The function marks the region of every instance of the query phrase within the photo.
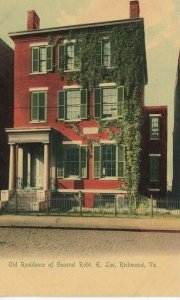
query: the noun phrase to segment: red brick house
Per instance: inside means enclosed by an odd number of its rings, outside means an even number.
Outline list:
[[[7,130],[10,154],[9,190],[27,191],[31,190],[55,192],[68,197],[82,193],[85,205],[93,206],[98,197],[113,198],[117,196],[122,197],[127,194],[127,189],[131,184],[131,190],[139,185],[139,163],[141,140],[141,125],[139,120],[143,118],[144,96],[144,87],[147,82],[147,70],[143,19],[139,17],[139,1],[130,1],[130,19],[53,28],[39,29],[40,21],[35,11],[28,11],[27,31],[9,33],[15,44],[15,72],[14,105],[14,127]],[[124,180],[134,176],[134,181],[129,179],[129,185]],[[145,160],[149,159],[147,152]],[[133,164],[129,163],[132,158]]]
[[[9,157],[9,147],[7,143],[7,136],[5,130],[6,127],[13,127],[13,75],[14,67],[13,63],[14,57],[14,51],[0,38],[0,92],[1,90],[0,97],[0,103],[1,107],[0,112],[0,189],[7,189],[8,187]]]

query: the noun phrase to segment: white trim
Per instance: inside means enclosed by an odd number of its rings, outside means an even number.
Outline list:
[[[67,145],[82,145],[82,141],[63,141],[62,144]]]
[[[114,190],[106,189],[78,189],[80,190],[76,189],[57,189],[58,192],[65,193],[76,193],[80,192],[85,193],[89,193],[106,194],[127,194],[127,191],[123,190],[116,190],[112,189]]]
[[[103,144],[113,144],[117,145],[117,142],[114,140],[100,140],[99,142]]]
[[[63,44],[74,43],[76,42],[76,39],[72,39],[70,40],[66,39],[63,41],[65,43]]]
[[[163,115],[159,114],[149,114],[149,117],[161,117]]]
[[[161,154],[149,154],[149,157],[155,157],[153,156],[157,157],[161,157]]]
[[[7,133],[20,132],[32,132],[47,131],[51,131],[52,129],[51,127],[47,128],[43,128],[39,127],[40,128],[29,128],[25,129],[21,128],[15,129],[8,129],[10,128],[5,129]]]
[[[48,87],[31,87],[33,88],[29,88],[30,93],[31,92],[36,91],[47,91],[48,89]]]
[[[35,47],[43,46],[47,46],[48,44],[48,42],[39,42],[37,43],[32,43],[30,44],[30,48]]]
[[[100,181],[107,181],[105,180],[112,181],[117,181],[118,179],[118,177],[102,177],[104,178],[99,178]]]
[[[47,120],[42,121],[34,120],[36,121],[31,121],[28,123],[33,124],[46,123],[47,123]]]
[[[103,83],[99,84],[99,87],[117,87],[117,84],[113,82],[111,83]]]
[[[63,86],[63,90],[76,89],[82,89],[82,86],[80,85],[71,85],[69,86]]]
[[[148,188],[148,191],[157,192],[159,192],[161,190],[159,189]]]
[[[46,72],[33,72],[29,74],[31,75],[43,75],[47,74],[47,70]]]

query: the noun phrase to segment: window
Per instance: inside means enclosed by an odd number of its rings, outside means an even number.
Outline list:
[[[87,90],[85,89],[75,89],[70,90],[66,90],[58,92],[58,119],[63,120],[73,120],[73,121],[87,118]]]
[[[125,146],[121,144],[122,145],[108,144],[103,144],[105,145],[98,146],[94,145],[94,178],[98,178],[115,177],[123,178],[125,174]]]
[[[31,95],[31,121],[34,122],[41,122],[46,121],[46,92],[42,92],[44,91],[40,92],[32,92]]]
[[[79,177],[86,178],[87,176],[87,148],[86,146],[72,145],[64,145],[60,144],[58,149],[57,158],[57,176],[60,178],[81,178]]]
[[[102,40],[104,41],[99,41],[96,46],[96,65],[100,66],[111,67],[111,50],[110,41],[107,39]]]
[[[53,67],[53,50],[52,46],[48,46],[50,45],[46,46],[32,47],[32,73],[43,73],[48,71],[52,71]]]
[[[94,207],[97,208],[103,208],[101,207],[108,208],[114,208],[115,204],[116,198],[115,194],[98,194],[100,195],[95,195],[94,203]]]
[[[150,181],[159,181],[160,177],[160,155],[156,154],[156,155],[151,154],[149,157],[150,157]]]
[[[79,50],[76,42],[71,42],[60,45],[59,46],[58,54],[59,58],[59,61],[58,66],[59,64],[59,69],[66,71],[71,71],[76,70],[80,68],[80,62],[78,54]]]
[[[115,88],[117,87],[98,88],[94,89],[94,114],[95,118],[113,118],[122,117],[123,113],[124,101],[124,87],[120,86],[122,87]]]
[[[160,137],[160,117],[158,116],[153,116],[155,117],[150,117],[150,139],[159,139]]]

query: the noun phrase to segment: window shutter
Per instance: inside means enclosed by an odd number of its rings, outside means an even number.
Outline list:
[[[37,47],[33,47],[32,50],[32,72],[39,72],[39,48]]]
[[[60,70],[64,70],[66,65],[65,60],[65,46],[63,45],[59,45],[58,50],[58,69]]]
[[[81,99],[81,104],[80,111],[81,119],[87,119],[87,97],[88,99],[87,94],[87,89],[83,89],[80,91]]]
[[[117,88],[118,90],[118,100],[117,98],[118,102],[117,100],[118,106],[118,111],[117,109],[118,113],[118,116],[121,117],[123,116],[124,110],[124,87],[122,86]]]
[[[32,93],[31,96],[31,121],[36,120],[38,120],[38,94],[36,93]]]
[[[46,96],[45,92],[40,92],[39,95],[39,119],[38,117],[39,121],[44,121],[46,118]]]
[[[81,160],[81,178],[87,178],[87,146],[83,146],[79,149],[81,150],[81,156],[80,154]]]
[[[100,40],[98,43],[97,41],[96,48],[96,58],[95,56],[96,60],[96,64],[97,66],[101,66],[102,64],[102,43]]]
[[[121,144],[119,145],[118,146],[118,177],[120,178],[124,178],[125,174],[125,146]]]
[[[74,69],[80,69],[80,54],[79,51],[80,53],[79,45],[76,43],[74,43]]]
[[[60,178],[64,178],[64,158],[63,151],[64,151],[62,143],[61,145],[60,143],[57,149],[57,177]]]
[[[51,46],[47,46],[46,49],[46,70],[48,71],[52,71],[53,69],[53,47]]]
[[[100,178],[101,176],[101,147],[99,146],[94,146],[94,178]]]
[[[95,88],[94,91],[94,117],[97,118],[101,118],[102,112],[101,113],[102,109],[101,109],[102,107],[102,102],[101,97],[102,99],[101,93],[101,89],[99,88]]]
[[[58,119],[63,120],[65,119],[65,107],[66,97],[66,93],[65,91],[61,91],[59,92],[58,93]]]

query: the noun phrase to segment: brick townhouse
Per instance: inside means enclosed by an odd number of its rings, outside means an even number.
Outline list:
[[[140,10],[138,1],[130,1],[130,19],[51,28],[40,29],[40,19],[34,10],[28,11],[27,30],[10,34],[15,46],[14,128],[6,128],[10,150],[9,183],[9,191],[17,190],[19,194],[31,190],[43,193],[49,191],[65,198],[75,197],[81,192],[85,206],[94,207],[99,197],[106,199],[122,198],[126,195],[128,190],[132,193],[139,188],[142,174],[146,173],[146,194],[152,190],[159,195],[164,192],[164,183],[166,172],[162,173],[159,159],[162,149],[149,149],[153,153],[145,151],[142,164],[140,163],[142,142],[142,130],[144,115],[148,133],[151,129],[152,136],[144,135],[144,139],[161,139],[160,124],[166,127],[166,116],[163,108],[153,108],[146,109],[144,114],[144,87],[147,82],[147,74],[146,55],[143,19],[139,17]],[[166,170],[166,159],[164,155],[163,165]],[[146,169],[140,172],[140,164]],[[165,119],[162,124],[160,116]]]

